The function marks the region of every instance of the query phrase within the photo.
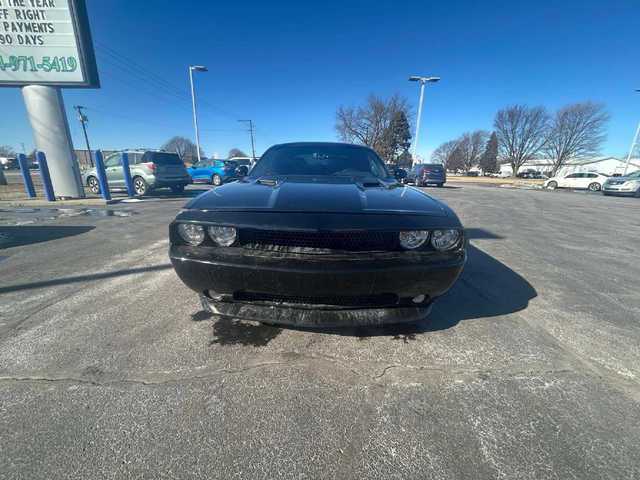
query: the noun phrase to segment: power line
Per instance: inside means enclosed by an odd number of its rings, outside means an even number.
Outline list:
[[[182,95],[186,97],[185,100],[191,101],[190,93],[179,88],[145,69],[133,61],[122,55],[98,41],[95,41],[97,48],[103,53],[119,61],[120,59],[128,64],[129,68],[132,68],[154,81],[173,90],[172,95]],[[222,109],[202,100],[197,100],[197,103],[201,105],[202,107],[220,115],[235,119],[239,118],[239,116]],[[118,65],[112,63],[102,57],[98,57],[105,61],[106,61],[130,74],[140,78]],[[142,79],[145,82],[150,83],[148,80]],[[161,88],[153,84],[151,85]]]
[[[186,129],[191,130],[190,127],[177,126],[173,125],[168,125],[156,123],[125,116],[102,111],[96,109],[85,107],[81,107],[86,110],[94,112],[105,115],[137,122],[161,127],[179,129]],[[243,132],[243,130],[233,130],[211,129],[206,129],[200,129],[205,131],[228,132]]]
[[[173,102],[165,98],[155,94],[136,85],[121,79],[116,76],[103,71],[99,69],[99,74],[106,75],[120,82],[125,84],[165,102],[170,104],[178,108],[191,112],[191,110],[183,106]],[[205,118],[211,121],[222,125],[227,127],[231,127],[230,126],[209,117],[201,114],[200,117]]]

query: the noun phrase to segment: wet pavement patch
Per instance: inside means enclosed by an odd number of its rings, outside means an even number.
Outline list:
[[[139,213],[131,211],[109,210],[100,211],[96,210],[88,210],[83,213],[86,215],[93,216],[116,217],[130,217]]]
[[[213,326],[213,331],[214,339],[209,343],[212,345],[216,344],[224,346],[231,345],[240,345],[257,347],[261,347],[265,346],[282,332],[281,328],[271,326],[259,323],[251,323],[228,318],[220,318]]]

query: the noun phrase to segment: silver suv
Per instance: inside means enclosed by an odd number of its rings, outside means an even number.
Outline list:
[[[159,188],[170,188],[175,193],[181,193],[187,184],[193,183],[185,165],[177,154],[156,150],[125,150],[128,156],[133,186],[136,195],[145,195],[148,191]],[[126,188],[119,152],[107,157],[104,162],[109,188]],[[101,193],[96,167],[84,171],[84,182],[95,195]]]

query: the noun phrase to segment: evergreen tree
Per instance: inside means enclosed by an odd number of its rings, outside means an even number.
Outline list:
[[[486,148],[479,161],[480,166],[484,172],[492,172],[496,171],[497,166],[498,148],[498,140],[497,136],[494,131],[487,142]]]

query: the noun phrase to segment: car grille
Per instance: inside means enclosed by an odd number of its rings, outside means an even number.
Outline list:
[[[240,244],[246,248],[267,249],[274,246],[313,249],[321,249],[349,251],[388,251],[396,249],[397,234],[390,232],[298,232],[252,229],[245,229],[240,231]]]
[[[375,307],[396,305],[398,301],[397,295],[391,293],[370,295],[318,296],[300,296],[245,292],[236,292],[233,297],[235,301],[244,302],[304,305],[319,305],[349,307]]]

